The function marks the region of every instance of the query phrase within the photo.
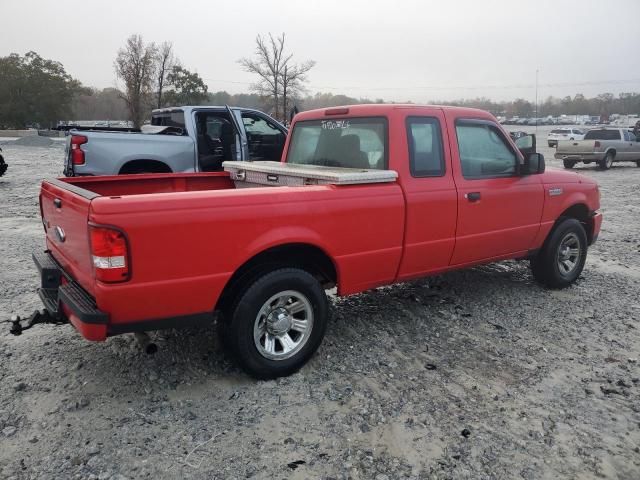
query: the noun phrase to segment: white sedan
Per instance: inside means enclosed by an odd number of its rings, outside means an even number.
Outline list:
[[[583,140],[584,138],[585,132],[581,130],[574,128],[558,128],[551,130],[548,136],[547,140],[549,147],[556,147],[559,140]]]

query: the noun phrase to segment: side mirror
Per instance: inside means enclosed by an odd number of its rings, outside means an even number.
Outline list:
[[[525,157],[524,163],[522,171],[524,175],[533,174],[539,174],[545,172],[545,163],[544,156],[539,153],[532,153]]]

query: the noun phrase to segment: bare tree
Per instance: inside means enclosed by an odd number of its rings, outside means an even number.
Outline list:
[[[289,111],[289,99],[292,98],[298,97],[305,92],[303,83],[307,80],[306,75],[309,70],[315,65],[315,61],[310,60],[300,64],[294,64],[290,66],[285,63],[283,75],[281,77],[283,105],[283,116],[286,117]]]
[[[167,78],[172,71],[174,67],[179,65],[179,61],[175,56],[173,50],[173,46],[171,42],[164,42],[159,46],[157,51],[156,66],[155,70],[156,74],[157,104],[156,102],[157,108],[161,108],[163,105],[162,101],[163,99],[163,90],[167,83]]]
[[[127,39],[125,47],[119,50],[114,64],[117,77],[125,83],[125,91],[123,97],[128,107],[130,118],[136,128],[141,128],[146,108],[149,104],[152,96],[155,62],[157,55],[157,46],[153,43],[145,44],[141,35],[132,35]]]
[[[259,35],[256,38],[256,58],[243,58],[238,61],[245,71],[258,75],[259,79],[257,83],[252,85],[251,89],[262,96],[271,98],[273,106],[273,113],[276,118],[282,118],[286,116],[287,106],[287,99],[294,90],[300,91],[303,83],[306,79],[306,73],[316,64],[312,60],[295,66],[291,61],[293,54],[285,53],[285,33],[275,39],[270,32],[268,40]],[[283,115],[280,117],[281,107]]]

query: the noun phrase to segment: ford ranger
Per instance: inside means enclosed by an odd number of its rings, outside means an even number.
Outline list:
[[[144,173],[158,173],[216,171],[222,170],[221,163],[226,160],[280,160],[287,132],[286,128],[268,115],[256,110],[240,108],[204,106],[198,107],[187,106],[153,110],[150,125],[144,125],[141,132],[129,131],[105,131],[104,126],[96,130],[70,130],[67,142],[64,172],[65,176],[110,175]]]
[[[258,378],[272,378],[294,372],[314,354],[325,334],[329,309],[325,290],[337,286],[337,295],[348,295],[381,286],[505,259],[529,260],[534,278],[551,289],[570,286],[583,271],[588,248],[598,237],[602,220],[599,189],[593,180],[572,172],[545,170],[544,157],[535,152],[534,136],[519,138],[520,150],[490,113],[469,108],[402,105],[362,105],[302,112],[295,117],[284,150],[282,162],[229,162],[223,172],[183,174],[64,178],[43,181],[40,202],[47,249],[33,254],[41,276],[40,297],[50,314],[68,320],[87,340],[102,341],[113,335],[212,322],[215,316],[224,331],[224,341],[245,371]]]
[[[627,129],[621,128],[599,128],[588,131],[585,135],[583,140],[567,141],[559,141],[555,158],[562,160],[565,168],[572,169],[578,161],[587,164],[596,163],[600,169],[605,170],[611,168],[613,162],[628,161],[636,163],[640,168],[640,139],[636,138],[634,134]]]

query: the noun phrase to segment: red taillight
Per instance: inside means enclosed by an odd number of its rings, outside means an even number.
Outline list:
[[[113,228],[93,226],[89,226],[92,262],[95,270],[97,280],[110,283],[126,281],[130,278],[129,270],[128,247],[126,238],[123,233]]]
[[[594,144],[594,148],[600,148],[601,144],[599,141],[595,141]]]
[[[88,142],[88,138],[86,136],[76,135],[71,136],[71,156],[73,165],[84,165],[85,161],[85,157],[84,152],[81,148],[81,145]]]

